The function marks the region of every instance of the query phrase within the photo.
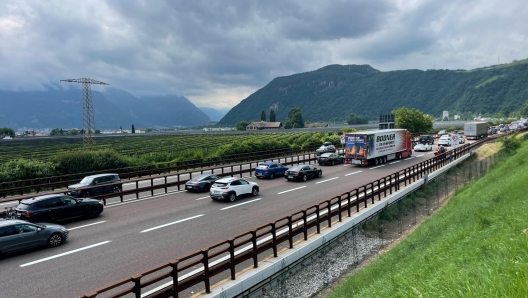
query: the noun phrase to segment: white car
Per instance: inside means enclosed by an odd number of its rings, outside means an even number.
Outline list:
[[[417,143],[419,144],[415,145],[414,150],[415,152],[424,151],[432,151],[432,146],[430,144],[426,143]]]
[[[440,145],[445,146],[450,146],[451,144],[451,139],[449,135],[442,135],[438,141],[437,145],[438,143],[439,147]]]
[[[210,196],[213,200],[217,200],[224,199],[234,202],[238,196],[245,195],[249,194],[254,196],[258,195],[259,187],[257,183],[251,182],[241,178],[232,178],[223,178],[215,181],[215,183],[211,186],[210,191]]]

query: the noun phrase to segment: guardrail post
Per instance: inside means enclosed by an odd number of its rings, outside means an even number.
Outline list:
[[[164,176],[165,186],[167,183],[167,176]],[[168,191],[168,188],[167,187],[163,188],[165,189],[165,193],[169,192]]]
[[[351,203],[350,192],[348,192],[347,195],[347,207],[348,217],[351,217]]]
[[[208,251],[206,250],[202,250],[202,262],[204,266],[204,280],[206,293],[210,293],[210,282],[209,277],[210,279],[209,266]]]
[[[341,196],[337,197],[338,199],[338,210],[339,210],[338,214],[338,218],[339,222],[342,222],[342,211],[341,211],[342,209]]]
[[[170,265],[172,269],[171,274],[172,280],[173,278],[172,295],[173,297],[178,298],[179,293],[178,288],[178,266],[179,260],[174,261],[176,262],[171,262]]]
[[[328,227],[331,227],[331,200],[328,200],[326,201],[327,205],[327,212],[328,220],[327,218],[328,223]]]
[[[271,223],[272,240],[273,246],[273,251],[274,257],[276,257],[278,256],[277,251],[276,234],[276,223]]]
[[[292,216],[288,216],[288,222],[289,234],[288,232],[289,248],[292,249],[293,247],[293,231],[292,224],[293,226],[292,220]]]
[[[230,266],[231,280],[235,280],[235,274],[236,276],[235,267],[235,258],[234,249],[235,251],[234,244],[234,240],[233,238],[229,240],[228,241],[229,245],[230,261]]]
[[[308,232],[307,215],[307,211],[305,210],[303,210],[303,224],[304,240],[307,241],[308,239]]]
[[[239,169],[241,173],[240,174],[240,178],[244,177],[243,176],[242,171],[242,164],[240,164],[239,167]]]
[[[258,268],[258,257],[257,244],[257,240],[256,231],[251,231],[252,236],[253,252],[253,262],[254,268]]]
[[[154,189],[151,189],[151,196],[154,196]],[[150,181],[151,179],[151,185],[149,186],[153,187],[153,180],[155,179],[151,178]]]
[[[320,226],[319,222],[320,224],[319,217],[319,205],[314,206],[316,207],[316,219],[317,233],[320,234]]]
[[[140,280],[142,276],[143,275],[140,274],[136,275],[131,277],[131,278],[134,283],[133,291],[135,296],[135,298],[141,298],[141,285]]]

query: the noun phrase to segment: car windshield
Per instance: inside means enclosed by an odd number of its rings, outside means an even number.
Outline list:
[[[229,184],[227,183],[223,183],[217,182],[212,186],[219,187],[225,187]]]
[[[201,175],[200,175],[191,179],[191,181],[199,181],[209,176],[209,174],[203,174]]]
[[[327,146],[325,145],[323,145],[318,148],[320,149],[326,149]]]
[[[300,166],[294,166],[288,169],[288,171],[297,171],[301,170],[304,166],[304,165]]]
[[[266,164],[259,164],[257,168],[262,169],[267,169],[268,167],[268,165]]]
[[[333,154],[329,153],[325,153],[320,156],[322,157],[329,157]]]
[[[90,177],[87,177],[83,178],[80,182],[80,184],[91,184],[93,180],[94,179]]]

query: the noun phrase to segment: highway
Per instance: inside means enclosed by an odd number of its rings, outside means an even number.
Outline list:
[[[209,246],[321,202],[327,199],[432,157],[434,152],[414,152],[411,158],[394,161],[375,167],[359,167],[351,165],[316,166],[323,169],[323,177],[302,182],[289,182],[280,176],[272,180],[251,177],[247,179],[260,185],[260,195],[240,198],[233,203],[211,200],[207,193],[190,193],[186,191],[179,191],[108,205],[99,218],[62,223],[70,230],[70,237],[63,245],[55,248],[42,248],[6,256],[0,261],[1,267],[0,282],[3,286],[0,292],[0,297],[74,297],[169,261]]]

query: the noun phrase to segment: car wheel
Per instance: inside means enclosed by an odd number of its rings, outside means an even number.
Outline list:
[[[53,234],[48,240],[48,245],[51,247],[56,247],[62,244],[63,240],[64,240],[62,235],[60,234]]]
[[[90,192],[89,191],[85,191],[82,193],[82,197],[87,198],[91,196]]]
[[[331,165],[334,166],[335,165],[335,161],[333,160],[332,159]]]
[[[318,176],[320,179],[322,176],[322,171],[319,171]]]
[[[119,186],[115,186],[112,188],[112,192],[115,193],[117,193],[121,191],[121,188]]]
[[[271,173],[270,175],[270,179],[274,179],[275,178],[274,173]]]
[[[374,165],[378,165],[379,164],[379,160],[380,159],[376,158],[374,160]]]
[[[303,175],[302,178],[302,180],[306,182],[308,179],[307,175]]]
[[[252,195],[255,196],[257,196],[259,191],[257,187],[253,187],[252,191]]]
[[[234,192],[229,195],[229,200],[230,202],[234,202],[236,199],[236,195]]]
[[[97,218],[100,214],[101,213],[96,210],[92,208],[90,208],[87,213],[87,215],[88,217],[94,219],[92,218]]]

